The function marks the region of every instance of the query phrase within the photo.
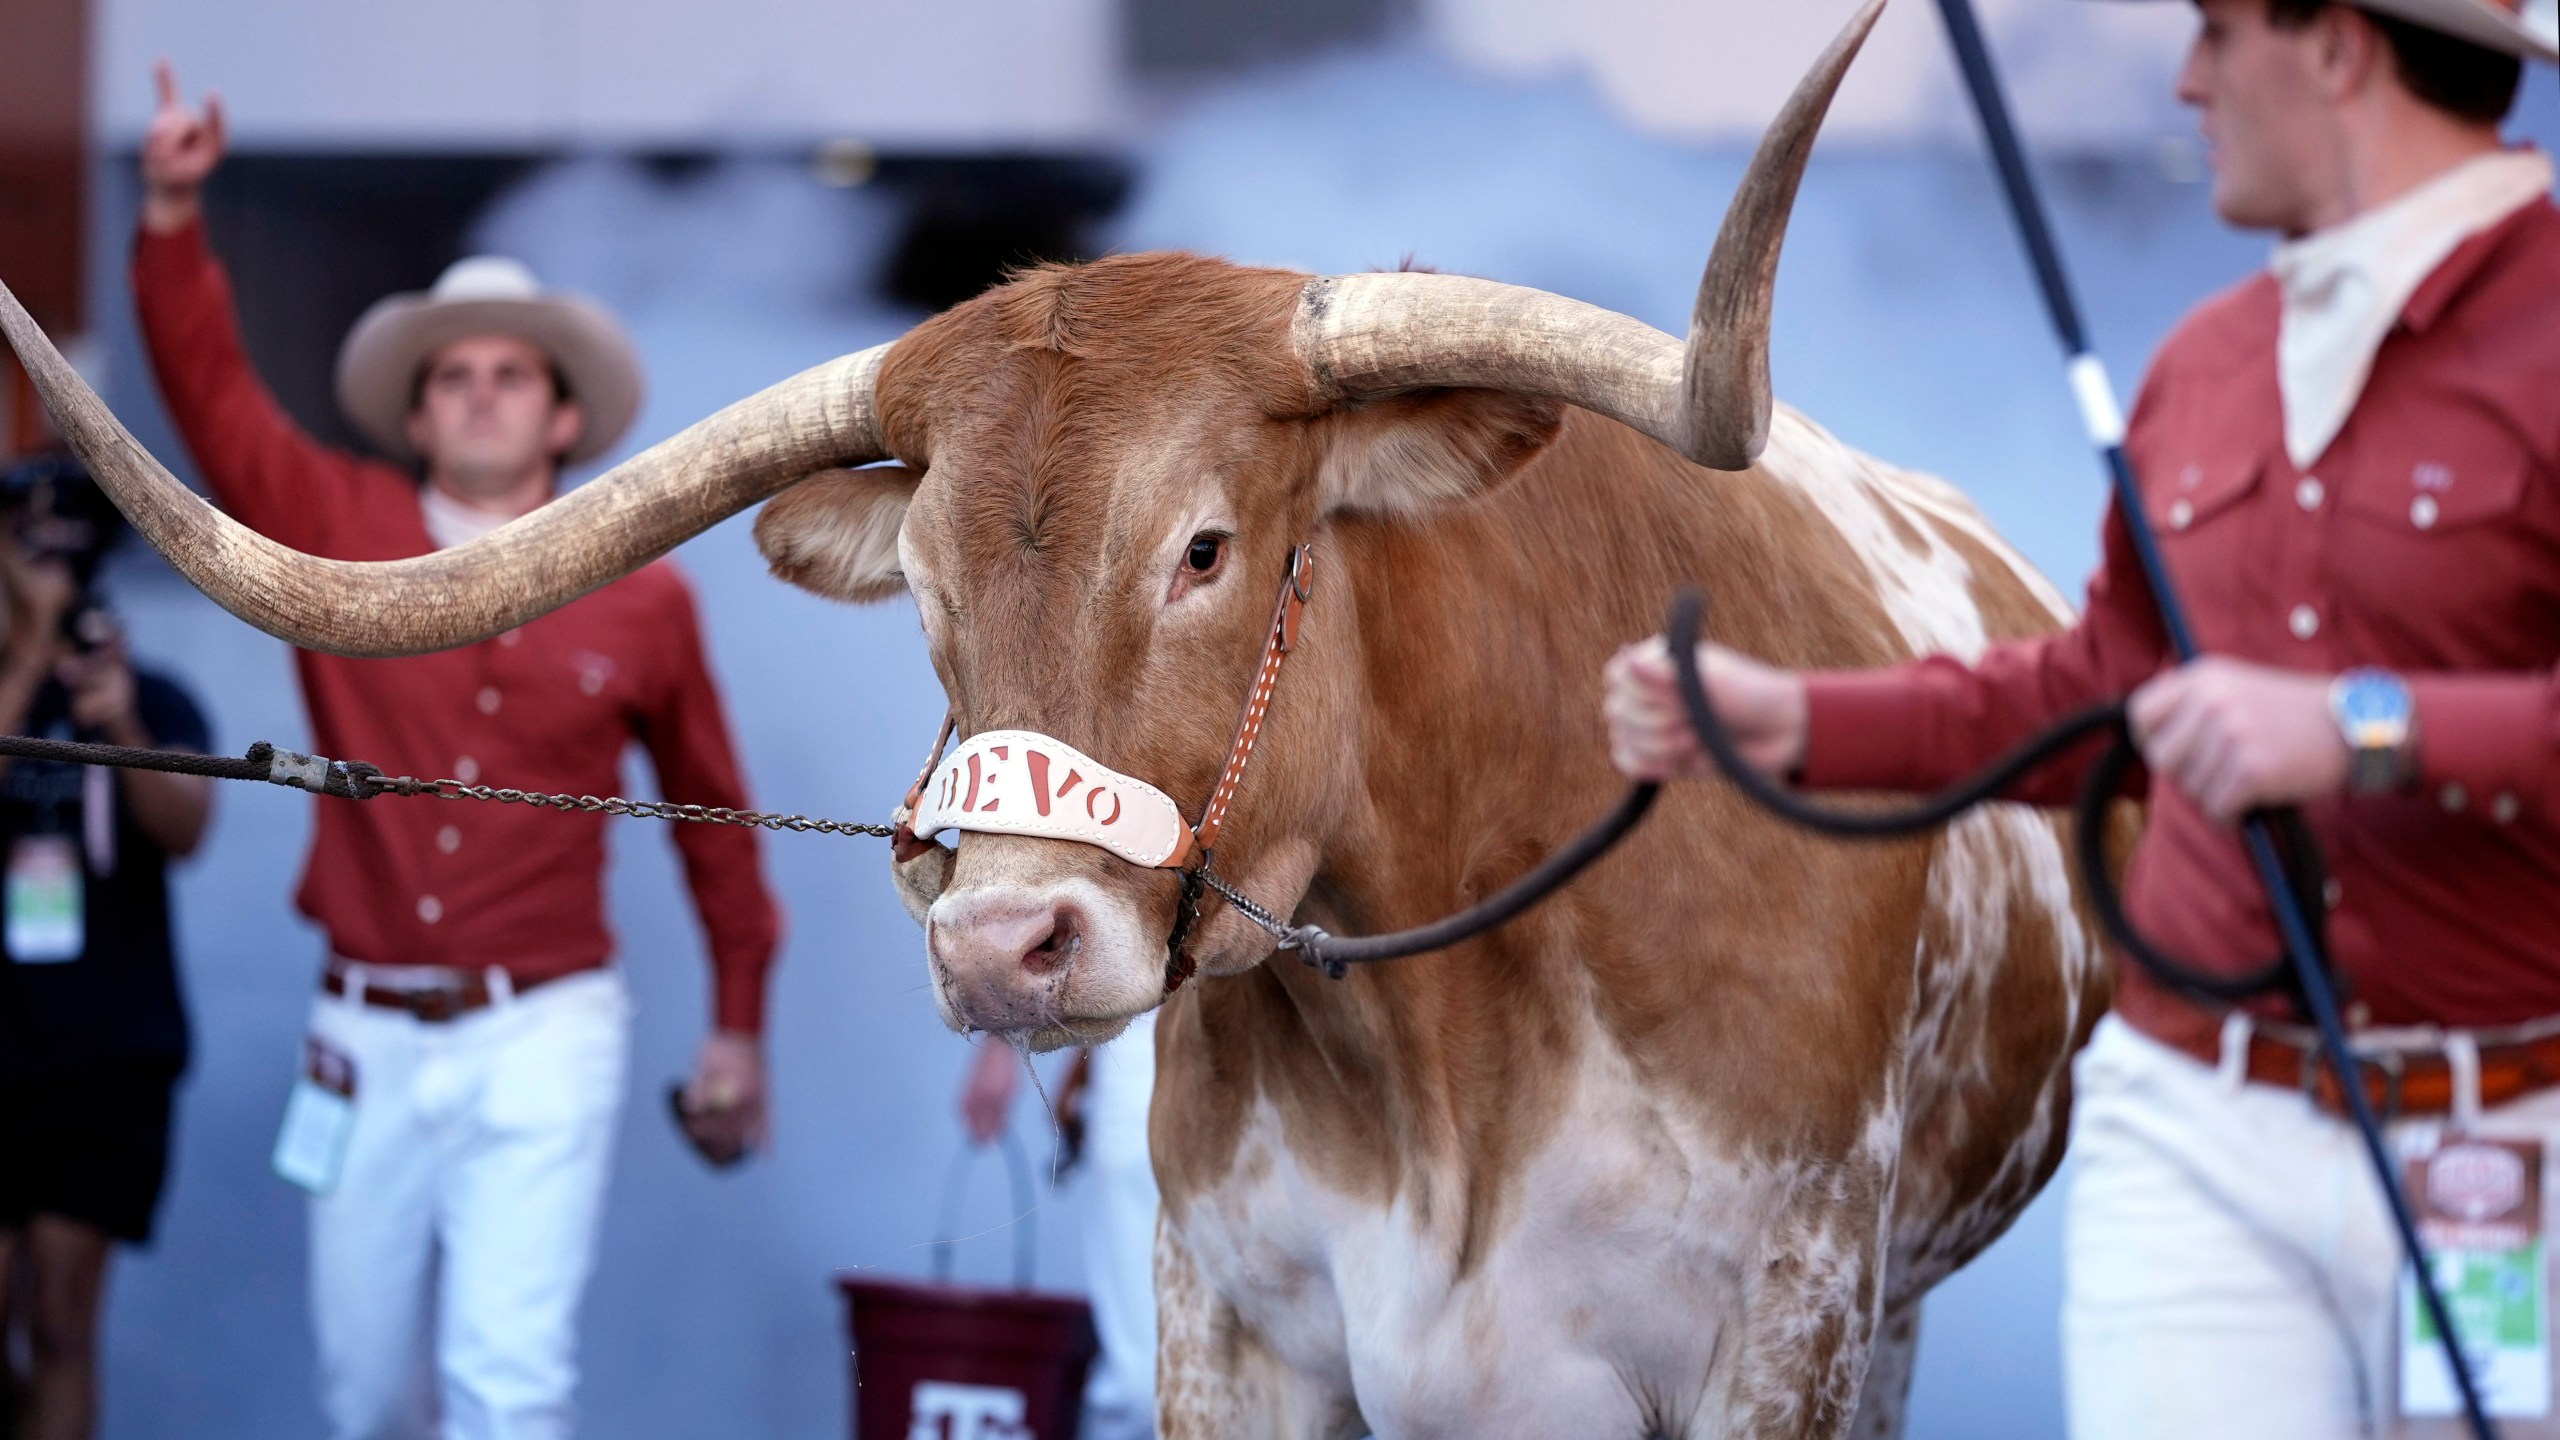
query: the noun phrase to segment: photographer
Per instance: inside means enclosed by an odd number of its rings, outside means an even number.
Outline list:
[[[187,1061],[189,1037],[174,964],[164,866],[199,845],[210,815],[210,781],[199,777],[0,758],[0,1078],[0,1297],[18,1296],[0,1333],[0,1356],[28,1355],[29,1373],[6,1377],[17,1404],[17,1440],[83,1440],[95,1427],[97,1323],[111,1241],[146,1242],[166,1172],[173,1088]],[[0,647],[0,732],[202,752],[209,741],[201,711],[174,682],[131,666],[115,623],[94,596],[95,574],[122,521],[76,464],[38,459],[0,472],[0,589],[7,615]]]

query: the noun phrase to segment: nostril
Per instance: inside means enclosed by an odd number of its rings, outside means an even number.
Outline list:
[[[1066,967],[1080,948],[1082,932],[1081,916],[1074,907],[1061,904],[1053,912],[1047,934],[1023,953],[1021,963],[1025,970],[1036,975],[1052,974]]]

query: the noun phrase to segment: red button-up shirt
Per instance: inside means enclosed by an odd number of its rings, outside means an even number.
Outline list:
[[[2167,560],[2206,651],[2319,675],[2370,664],[2401,672],[2415,693],[2420,779],[2402,794],[2327,799],[2304,808],[2336,879],[2333,952],[2374,1023],[2483,1026],[2560,1013],[2560,462],[2560,211],[2541,199],[2461,246],[2419,289],[2377,354],[2367,386],[2343,431],[2307,472],[2291,464],[2282,441],[2277,362],[2280,293],[2263,273],[2204,305],[2170,338],[2145,381],[2127,443]],[[2083,618],[2061,636],[1995,647],[1971,666],[1941,657],[1871,674],[1814,677],[1805,778],[1815,786],[1923,790],[1951,781],[2077,706],[2125,695],[2170,663],[2165,638],[2121,520],[2111,513]],[[2127,877],[2129,914],[2174,953],[2229,974],[2279,953],[2270,913],[2235,831],[2212,823],[2173,785],[2151,784],[2149,825]],[[2129,966],[2118,1004],[2132,1023],[2172,1043],[2203,1044],[2215,1020]],[[2030,782],[2021,797],[2064,804],[2079,780],[2063,766]]]
[[[298,650],[296,662],[318,750],[409,774],[544,791],[613,794],[627,745],[643,744],[669,800],[743,808],[748,804],[704,651],[689,587],[675,566],[663,560],[513,631],[469,647],[406,659],[354,659]],[[614,949],[602,908],[605,817],[490,804],[381,799],[363,803],[322,799],[298,901],[346,958],[385,964],[502,965],[521,985],[604,964]],[[324,448],[297,429],[255,375],[238,338],[227,278],[196,228],[138,239],[132,275],[145,341],[169,410],[217,500],[240,521],[289,547],[338,560],[392,560],[432,552],[415,481],[396,469]],[[752,1034],[762,1027],[765,975],[779,937],[779,913],[762,877],[752,831],[687,824],[672,830],[710,943],[716,1025]]]

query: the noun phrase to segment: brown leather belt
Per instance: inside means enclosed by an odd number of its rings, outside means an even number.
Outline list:
[[[497,998],[489,982],[487,970],[457,968],[441,971],[429,985],[407,984],[397,987],[368,983],[352,987],[346,971],[334,963],[325,970],[321,986],[328,995],[352,998],[362,1005],[399,1011],[425,1023],[445,1023],[492,1005]],[[519,995],[543,983],[543,978],[513,980],[511,993]]]
[[[2420,1046],[2379,1048],[2358,1058],[2357,1071],[2376,1114],[2383,1120],[2451,1115],[2455,1104],[2454,1068],[2442,1046]],[[2530,1028],[2548,1032],[2501,1039],[2498,1031],[2478,1033],[2480,1105],[2485,1111],[2560,1083],[2560,1028],[2544,1022]],[[2258,1028],[2250,1035],[2245,1071],[2250,1082],[2297,1089],[2332,1114],[2345,1114],[2344,1093],[2313,1036],[2295,1037]],[[2209,1066],[2222,1060],[2211,1037],[2179,1047]]]

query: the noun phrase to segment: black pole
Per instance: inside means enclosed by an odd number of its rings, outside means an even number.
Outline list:
[[[2069,376],[2091,436],[2108,469],[2119,519],[2129,534],[2176,658],[2188,662],[2200,653],[2144,508],[2133,467],[2123,447],[2124,427],[2111,384],[2094,353],[1990,55],[1970,0],[1938,0],[2015,221],[2067,359]],[[2412,1267],[2423,1304],[2445,1349],[2469,1428],[2477,1440],[2494,1440],[2498,1433],[2486,1414],[2471,1365],[2456,1330],[2347,1039],[2318,933],[2298,902],[2274,840],[2272,814],[2255,811],[2244,822],[2245,844],[2271,905],[2304,1004],[2316,1025],[2325,1057],[2358,1131]]]

